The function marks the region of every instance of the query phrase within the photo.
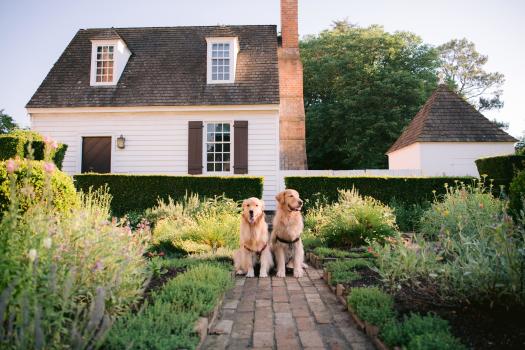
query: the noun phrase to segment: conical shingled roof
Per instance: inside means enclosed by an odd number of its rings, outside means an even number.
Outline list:
[[[517,140],[499,128],[492,122],[485,117],[471,105],[457,94],[448,88],[446,85],[442,84],[437,88],[394,144],[390,148],[387,152],[387,154],[410,145],[417,142],[516,142]]]

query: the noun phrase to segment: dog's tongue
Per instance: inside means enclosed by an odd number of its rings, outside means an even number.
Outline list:
[[[251,221],[249,222],[253,224],[254,222],[254,217],[250,217],[249,221]]]

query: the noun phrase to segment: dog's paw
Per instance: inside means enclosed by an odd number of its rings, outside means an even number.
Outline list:
[[[236,275],[242,275],[245,273],[241,270],[237,270],[236,273]]]
[[[302,268],[300,269],[294,269],[294,276],[295,278],[299,278],[303,277],[304,273],[303,269]]]
[[[276,277],[281,278],[287,277],[286,276],[286,275],[285,271],[279,271],[276,273]]]
[[[269,275],[265,272],[260,272],[259,277],[260,278],[267,278],[268,276]]]
[[[246,273],[246,277],[251,278],[255,277],[254,272],[252,269],[251,271],[248,271],[247,275]]]

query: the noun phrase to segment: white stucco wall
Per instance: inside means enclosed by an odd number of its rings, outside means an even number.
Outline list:
[[[410,164],[419,165],[417,169],[421,169],[424,176],[442,176],[444,175],[457,176],[469,175],[474,176],[479,176],[475,162],[475,160],[480,158],[494,156],[510,154],[514,153],[514,143],[502,142],[497,143],[487,142],[437,142],[433,143],[416,143],[414,145],[418,145],[419,153],[414,151],[413,145],[404,148],[396,151],[389,154],[389,169],[402,169],[396,166],[409,166]],[[411,159],[420,157],[418,160]]]
[[[408,146],[388,154],[389,162],[389,169],[395,170],[402,169],[421,169],[421,148],[419,143],[415,143]]]
[[[248,120],[248,163],[249,175],[264,176],[264,190],[263,197],[269,210],[274,210],[279,160],[279,114],[277,106],[263,106],[231,107],[218,108],[167,108],[153,107],[149,110],[142,108],[115,109],[109,108],[88,109],[84,108],[70,109],[51,109],[45,110],[29,109],[32,129],[68,145],[68,149],[64,161],[63,170],[70,174],[78,174],[81,170],[81,154],[82,136],[112,136],[111,173],[155,174],[187,175],[188,157],[188,121],[213,121],[232,122],[236,120]],[[122,134],[126,139],[126,148],[121,150],[116,147],[116,138]]]

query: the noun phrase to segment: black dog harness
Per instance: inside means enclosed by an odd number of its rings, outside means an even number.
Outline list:
[[[249,248],[245,245],[244,246],[245,249],[252,253],[254,253],[258,256],[256,257],[260,257],[262,253],[267,247],[267,243],[265,243],[263,247],[260,251],[254,250],[253,250]]]
[[[290,249],[294,248],[293,247],[293,244],[299,241],[300,239],[300,237],[297,238],[291,241],[283,239],[276,235],[276,239],[280,242],[283,243],[288,244]]]

